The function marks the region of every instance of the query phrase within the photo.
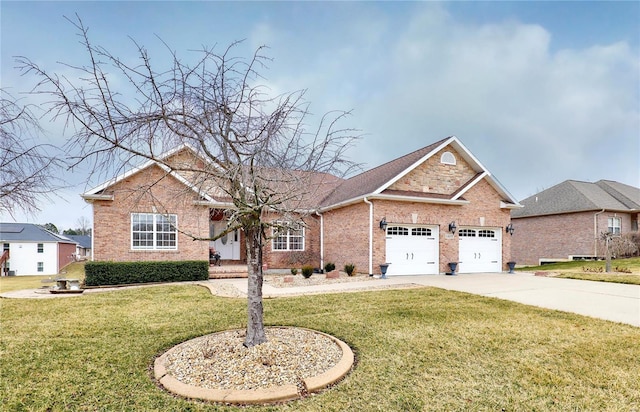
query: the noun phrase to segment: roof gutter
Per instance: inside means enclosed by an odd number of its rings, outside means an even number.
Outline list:
[[[390,200],[399,201],[420,203],[443,204],[460,206],[470,204],[470,201],[464,200],[456,200],[436,198],[429,198],[414,196],[391,195],[387,194],[371,194],[361,197],[357,197],[332,205],[319,209],[323,212],[344,207],[350,205],[358,203],[363,200],[368,204],[368,200]]]
[[[114,195],[96,194],[84,194],[80,196],[87,202],[92,203],[93,201],[100,200],[113,201],[114,199]]]

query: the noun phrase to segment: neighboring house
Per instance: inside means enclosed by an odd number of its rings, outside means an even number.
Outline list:
[[[330,261],[340,269],[347,263],[355,264],[359,273],[380,273],[379,264],[390,263],[388,275],[407,274],[435,274],[450,271],[448,262],[459,262],[458,271],[462,273],[503,271],[510,258],[511,236],[505,235],[505,229],[510,223],[510,210],[521,206],[456,137],[449,137],[348,179],[320,174],[314,177],[322,188],[322,196],[306,200],[305,209],[315,211],[306,217],[304,226],[294,227],[268,241],[262,254],[266,269],[286,269],[308,263],[320,268]],[[189,176],[165,170],[153,161],[140,166],[82,195],[93,207],[93,259],[111,261],[208,259],[209,246],[220,252],[223,262],[246,262],[242,231],[237,231],[213,242],[195,242],[183,233],[192,233],[205,238],[221,232],[226,226],[225,210],[234,206],[214,188],[204,189],[189,180]],[[132,195],[142,185],[152,190],[145,196]],[[186,147],[171,152],[166,156],[185,156]],[[163,214],[156,206],[160,204],[171,205]],[[281,220],[280,216],[272,215],[266,219]]]
[[[90,259],[91,255],[92,244],[92,240],[91,236],[85,235],[64,235],[68,238],[72,240],[77,243],[75,255],[75,260],[85,260]]]
[[[638,231],[638,220],[640,212],[640,189],[614,181],[601,180],[594,183],[568,180],[521,201],[524,208],[512,211],[512,218],[515,229],[512,244],[512,257],[518,264],[537,265],[546,262],[599,258],[604,257],[605,252],[599,241],[602,233],[609,232],[615,235],[619,235]]]
[[[76,243],[65,236],[53,233],[38,225],[25,223],[0,223],[0,242],[3,246],[3,255],[6,259],[1,266],[3,275],[9,274],[14,275],[54,275],[59,273],[63,267],[74,261],[74,254],[76,250]]]

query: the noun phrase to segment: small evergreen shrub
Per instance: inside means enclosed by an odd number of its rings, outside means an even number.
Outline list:
[[[313,267],[309,265],[306,265],[302,267],[302,273],[303,277],[308,279],[309,278],[312,276],[313,272]]]
[[[209,261],[175,261],[153,262],[144,261],[142,262],[113,262],[97,261],[95,262],[87,262],[85,266],[85,286],[121,285],[126,284],[191,281],[208,280],[209,276]]]
[[[335,264],[330,262],[326,264],[325,263],[324,270],[325,268],[325,273],[328,273],[334,270],[335,270]]]
[[[298,272],[298,269],[296,268],[291,268],[290,271],[293,276],[296,276]]]
[[[355,265],[353,264],[346,264],[344,267],[344,271],[346,272],[348,276],[353,276],[355,273]]]

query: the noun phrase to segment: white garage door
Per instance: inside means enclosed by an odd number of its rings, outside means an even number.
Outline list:
[[[439,274],[438,255],[439,251],[438,244],[438,227],[389,226],[387,229],[386,244],[386,262],[391,264],[387,271],[387,275],[428,274]]]
[[[458,273],[500,272],[502,265],[502,253],[501,230],[496,228],[463,228],[459,230],[459,258]]]

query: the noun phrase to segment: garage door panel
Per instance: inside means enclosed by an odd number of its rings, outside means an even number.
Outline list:
[[[501,233],[500,229],[494,228],[464,228],[459,230],[459,262],[458,273],[499,272],[501,269],[501,260],[502,252]]]
[[[387,228],[386,245],[386,260],[390,265],[387,271],[387,275],[430,274],[436,274],[439,272],[438,265],[438,252],[439,254],[437,227],[427,227],[393,226]]]

